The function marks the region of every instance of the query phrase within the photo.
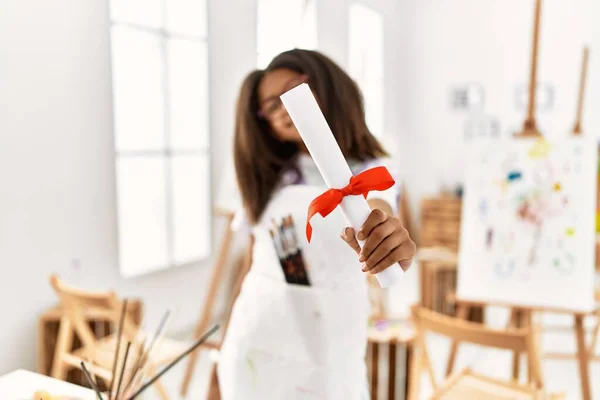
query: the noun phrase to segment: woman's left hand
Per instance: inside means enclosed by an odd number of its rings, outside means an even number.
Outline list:
[[[374,209],[370,214],[367,220],[358,232],[357,236],[359,240],[364,240],[364,245],[362,251],[356,239],[354,229],[350,227],[344,229],[341,236],[359,255],[359,261],[364,263],[362,271],[374,274],[378,273],[398,263],[405,271],[409,268],[416,253],[416,245],[411,239],[407,231],[403,226],[399,218],[391,216],[379,209]]]

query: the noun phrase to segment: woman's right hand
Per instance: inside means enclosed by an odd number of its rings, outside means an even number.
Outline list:
[[[343,230],[341,236],[359,256],[359,261],[363,263],[363,272],[369,272],[372,274],[376,274],[398,263],[404,271],[408,270],[416,253],[416,245],[411,239],[407,231],[402,224],[399,218],[391,216],[378,208],[372,211],[367,220],[361,228],[356,236],[353,228],[348,227]],[[357,235],[360,240],[364,240],[364,247],[361,249],[356,237]]]

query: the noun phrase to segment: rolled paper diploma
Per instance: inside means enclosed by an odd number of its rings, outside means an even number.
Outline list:
[[[296,127],[319,170],[329,188],[342,188],[348,185],[350,179],[353,175],[316,100],[307,84],[302,84],[281,95],[281,99],[289,115]],[[370,214],[371,210],[365,198],[359,195],[355,196],[351,195],[343,198],[341,205],[341,209],[349,225],[353,227],[356,232],[360,229]],[[404,273],[400,266],[394,266],[375,275],[381,287],[390,287],[403,277]],[[365,241],[359,241],[361,249]]]

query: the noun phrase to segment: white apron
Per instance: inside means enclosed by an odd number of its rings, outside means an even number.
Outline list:
[[[328,399],[360,400],[367,396],[365,356],[367,340],[368,299],[367,282],[356,254],[339,236],[346,223],[338,208],[324,220],[318,215],[311,220],[314,230],[311,244],[306,243],[305,230],[306,214],[309,203],[325,189],[319,187],[299,185],[284,188],[274,196],[260,222],[254,229],[255,240],[252,267],[245,280],[235,304],[218,360],[218,374],[222,400],[263,400]],[[310,265],[308,272],[311,286],[292,285],[286,282],[268,231],[272,218],[279,220],[289,213],[293,216],[306,263]]]

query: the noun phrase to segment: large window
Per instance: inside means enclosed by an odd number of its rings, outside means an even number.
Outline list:
[[[122,275],[128,277],[195,262],[208,256],[211,248],[209,131],[208,106],[206,0],[110,0],[111,38],[115,148],[120,268]]]
[[[367,125],[374,135],[381,138],[384,133],[384,26],[381,14],[372,9],[360,4],[352,4],[349,9],[349,73],[358,84],[364,96]]]
[[[257,0],[257,30],[258,68],[264,68],[278,53],[294,48],[317,49],[316,0]]]

